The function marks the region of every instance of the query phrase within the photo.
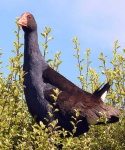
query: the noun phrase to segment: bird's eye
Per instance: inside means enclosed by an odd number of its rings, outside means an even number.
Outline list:
[[[27,16],[29,20],[30,19],[33,18],[29,15]]]

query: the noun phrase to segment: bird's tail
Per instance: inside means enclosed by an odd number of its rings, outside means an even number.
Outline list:
[[[119,117],[121,113],[120,110],[114,107],[108,106],[107,116],[108,120],[107,122],[110,123],[114,123],[119,121]]]
[[[104,101],[108,91],[111,85],[108,81],[105,85],[102,87],[102,85],[98,89],[94,91],[93,95],[95,95],[99,97]],[[101,87],[102,87],[102,88]]]

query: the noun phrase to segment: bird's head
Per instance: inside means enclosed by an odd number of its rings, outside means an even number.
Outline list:
[[[28,12],[24,13],[23,13],[19,19],[18,22],[19,25],[21,25],[24,31],[29,30],[33,30],[37,28],[37,25],[35,20],[32,14]]]

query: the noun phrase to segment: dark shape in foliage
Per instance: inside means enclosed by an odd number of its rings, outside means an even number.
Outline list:
[[[102,87],[102,85],[96,90],[95,90],[93,94],[97,96],[102,98],[103,102],[104,101],[108,91],[111,85],[110,86],[109,82],[105,84],[103,88],[100,87]],[[100,88],[101,88],[101,89],[100,89]]]
[[[73,127],[70,121],[72,120],[71,116],[75,116],[75,111],[76,109],[79,113],[78,119],[81,120],[76,126],[77,127],[76,132],[74,136],[80,135],[89,130],[89,124],[101,124],[102,122],[97,121],[100,117],[102,112],[102,114],[106,113],[107,123],[113,123],[119,120],[118,116],[120,115],[120,111],[116,108],[110,106],[106,106],[103,101],[105,92],[109,89],[110,86],[108,82],[101,90],[97,90],[92,94],[82,90],[50,67],[45,61],[42,57],[40,51],[38,43],[37,29],[37,25],[35,20],[32,14],[28,13],[24,13],[19,19],[18,23],[21,25],[25,33],[24,38],[24,61],[23,70],[27,73],[24,77],[24,84],[25,86],[24,91],[26,99],[27,104],[30,112],[32,116],[37,116],[36,120],[38,124],[41,120],[46,125],[55,119],[58,119],[58,125],[62,128],[64,128],[69,131],[72,132]],[[55,108],[60,110],[54,113],[51,117],[48,112],[53,113],[53,109],[49,106],[53,104],[54,100],[51,94],[55,94],[54,93],[53,89],[57,88],[61,91],[58,96]],[[47,122],[45,118],[49,119]]]

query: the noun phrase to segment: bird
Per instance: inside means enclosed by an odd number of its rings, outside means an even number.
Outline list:
[[[97,89],[95,92],[91,93],[85,91],[77,86],[62,75],[50,67],[49,65],[42,56],[39,48],[38,39],[37,24],[34,17],[30,12],[26,12],[21,15],[18,20],[18,23],[22,28],[24,32],[24,56],[23,71],[25,72],[24,79],[24,92],[29,112],[35,118],[37,123],[39,124],[41,120],[47,127],[53,120],[58,120],[57,124],[60,128],[59,129],[63,128],[68,131],[72,133],[74,137],[78,136],[86,132],[90,129],[90,125],[95,125],[104,124],[104,122],[99,121],[100,117],[104,114],[106,115],[106,123],[114,123],[119,121],[120,111],[119,109],[112,106],[108,106],[103,102],[110,87],[110,83],[108,82],[101,88]],[[77,132],[73,133],[73,126],[71,122],[73,119],[73,115],[75,118],[78,111],[77,120],[81,120],[76,123],[76,131]],[[56,101],[52,95],[55,95],[55,90],[58,89],[59,91]],[[59,111],[53,111],[53,109],[57,109]]]

